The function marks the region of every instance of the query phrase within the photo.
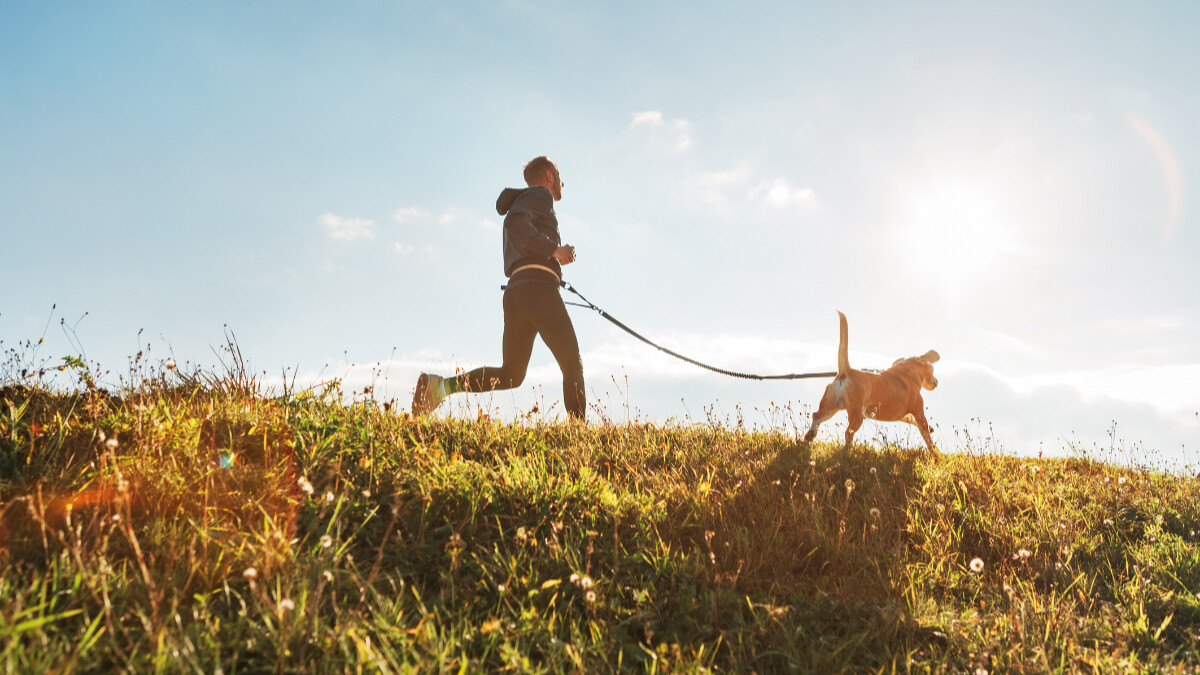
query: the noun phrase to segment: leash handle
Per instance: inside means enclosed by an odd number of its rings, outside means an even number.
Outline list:
[[[709,365],[683,355],[657,344],[638,333],[589,301],[570,284],[565,281],[561,281],[559,286],[566,289],[581,299],[585,305],[579,305],[596,311],[603,317],[635,338],[669,355],[701,368],[720,374],[744,379],[761,380],[787,380],[835,377],[838,372],[806,373],[795,373],[779,375],[764,375],[745,373],[728,370]]]

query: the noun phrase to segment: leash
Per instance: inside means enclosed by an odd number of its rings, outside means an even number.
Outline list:
[[[795,373],[779,375],[762,375],[745,373],[728,370],[709,365],[680,354],[653,342],[630,328],[620,321],[589,301],[570,284],[561,280],[560,285],[581,299],[585,304],[571,302],[565,303],[571,305],[594,310],[603,317],[635,338],[669,355],[701,368],[724,375],[745,379],[762,380],[786,380],[835,377],[838,372],[806,373]]]

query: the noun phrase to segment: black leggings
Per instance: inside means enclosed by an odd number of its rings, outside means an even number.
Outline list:
[[[503,365],[499,367],[484,366],[456,377],[450,387],[456,391],[482,392],[510,389],[520,386],[525,378],[535,339],[539,334],[556,359],[563,375],[564,404],[569,416],[581,420],[585,419],[586,405],[583,371],[577,338],[570,318],[556,284],[542,281],[530,281],[508,288],[503,295],[504,327],[502,347]]]

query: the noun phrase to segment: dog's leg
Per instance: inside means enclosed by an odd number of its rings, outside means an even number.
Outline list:
[[[813,415],[811,424],[803,439],[805,443],[811,443],[815,437],[819,426],[838,412],[839,408],[834,401],[833,394],[827,389],[817,410]]]
[[[908,421],[918,428],[930,452],[935,454],[939,454],[934,445],[931,435],[931,426],[928,422],[923,410],[919,409],[906,416],[906,421]]]
[[[845,442],[844,449],[849,450],[852,446],[854,436],[864,421],[862,409],[854,406],[847,408],[848,420],[848,426],[845,435]]]

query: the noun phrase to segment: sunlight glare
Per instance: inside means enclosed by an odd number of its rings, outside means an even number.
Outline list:
[[[993,186],[956,175],[938,177],[915,187],[911,192],[908,218],[898,230],[903,250],[908,253],[907,258],[920,274],[937,280],[947,295],[956,296],[1003,272],[1002,261],[1016,249],[1011,223],[1002,211],[997,192]]]

